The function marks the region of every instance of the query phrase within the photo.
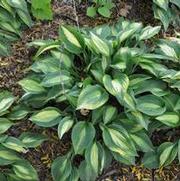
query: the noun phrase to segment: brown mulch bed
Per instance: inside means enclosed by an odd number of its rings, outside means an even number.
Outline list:
[[[66,23],[76,25],[74,10],[71,4],[65,4],[57,0],[54,0],[53,6],[54,18],[52,22],[38,22],[30,29],[23,32],[21,40],[15,42],[12,46],[12,56],[5,58],[0,58],[0,88],[11,90],[15,95],[20,96],[22,93],[20,88],[17,83],[20,80],[26,75],[28,67],[33,63],[31,58],[34,53],[34,49],[28,49],[26,44],[36,39],[55,39],[58,35],[58,28],[60,24]],[[31,150],[23,156],[28,159],[37,170],[41,181],[51,181],[50,168],[53,159],[60,155],[65,154],[69,148],[70,144],[68,136],[61,141],[58,139],[57,132],[52,129],[43,129],[39,128],[30,122],[26,120],[10,130],[9,134],[16,136],[25,131],[39,132],[48,136],[49,140],[36,149]],[[106,19],[99,17],[95,19],[89,18],[85,16],[86,10],[86,4],[77,7],[78,17],[80,26],[94,26],[106,23],[111,23],[117,21],[122,14],[122,10],[128,5],[130,8],[127,13],[127,18],[132,20],[141,21],[145,24],[149,24],[153,25],[157,23],[153,18],[152,5],[150,0],[122,0],[117,2],[116,6],[111,19]],[[178,165],[174,164],[162,170],[152,170],[144,169],[141,167],[126,167],[114,162],[111,167],[106,170],[99,178],[98,180],[128,181],[141,180],[160,180],[165,181],[180,180],[179,176],[180,168]]]

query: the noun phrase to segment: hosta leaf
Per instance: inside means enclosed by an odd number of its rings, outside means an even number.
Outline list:
[[[4,42],[3,44],[1,41],[0,46],[0,56],[5,57],[10,55],[10,52],[9,45],[6,44],[6,46]]]
[[[133,156],[128,156],[128,158],[126,158],[123,156],[122,156],[119,154],[115,152],[111,152],[115,160],[116,160],[121,163],[123,163],[127,165],[135,165],[135,157]]]
[[[118,35],[119,39],[120,44],[121,43],[126,40],[132,36],[142,28],[142,24],[140,23],[130,23],[130,24],[126,26],[126,28],[121,31]]]
[[[96,174],[90,166],[89,164],[88,164],[84,161],[82,161],[79,167],[79,171],[80,179],[84,181],[95,181],[97,176]]]
[[[180,1],[178,0],[170,0],[170,2],[174,4],[180,8]]]
[[[24,79],[20,81],[19,82],[19,83],[26,92],[29,92],[33,94],[38,94],[44,92],[45,90],[40,83],[37,82],[31,79],[26,79],[28,78]]]
[[[38,178],[38,176],[36,171],[29,162],[25,160],[20,160],[22,161],[19,161],[13,164],[13,170],[19,179],[25,180],[28,181],[36,181],[40,180]]]
[[[103,132],[103,139],[105,144],[111,151],[115,152],[121,156],[128,160],[128,157],[135,156],[136,156],[136,151],[134,150],[134,146],[132,142],[129,142],[129,140],[124,133],[119,131],[119,130],[113,128],[109,128],[105,126],[101,126],[101,128]]]
[[[26,153],[28,151],[24,148],[26,148],[25,144],[24,144],[18,139],[14,137],[10,137],[12,136],[9,137],[5,140],[6,141],[2,143],[2,145],[10,149],[14,150],[18,152]]]
[[[157,116],[163,114],[166,110],[166,108],[163,101],[159,98],[153,95],[144,95],[146,96],[142,96],[137,99],[137,109],[141,112],[150,116]]]
[[[112,67],[116,69],[121,69],[119,70],[124,69],[125,69],[130,61],[131,61],[132,55],[130,49],[127,47],[122,47],[122,49],[121,47],[113,57],[112,63],[111,66]]]
[[[41,86],[47,87],[51,87],[57,85],[65,84],[69,84],[70,83],[72,78],[70,76],[69,72],[68,72],[64,70],[60,70],[62,71],[50,73],[46,74],[44,79],[43,79],[41,83],[43,85]]]
[[[161,54],[165,55],[169,57],[172,57],[173,59],[173,61],[178,62],[179,59],[178,56],[180,48],[175,46],[175,42],[172,46],[172,43],[170,42],[161,40],[160,42],[159,40],[158,46]]]
[[[78,170],[75,166],[73,167],[72,168],[70,176],[65,180],[68,181],[79,181],[79,175]]]
[[[77,107],[77,109],[86,109],[93,110],[98,108],[105,104],[108,100],[109,97],[107,93],[101,86],[97,85],[89,85],[85,87],[81,92],[78,98]]]
[[[158,156],[156,152],[152,151],[148,152],[147,151],[144,155],[142,159],[142,163],[144,167],[151,169],[153,169],[158,168],[159,164],[158,160]]]
[[[97,51],[96,52],[108,57],[109,55],[110,57],[111,51],[110,46],[108,42],[102,39],[98,36],[95,34],[91,32],[91,40],[93,44],[93,46],[92,44],[93,48]]]
[[[130,119],[135,119],[135,121],[141,125],[141,126],[147,130],[148,130],[148,126],[149,122],[147,118],[144,116],[143,115],[143,114],[138,111],[133,111],[131,112],[132,116],[131,115]]]
[[[9,114],[8,115],[8,119],[13,120],[20,120],[26,117],[27,115],[30,111],[25,105],[18,105],[14,107],[13,108]]]
[[[83,121],[79,122],[74,126],[74,127],[72,131],[72,135],[71,136],[73,147],[75,151],[76,155],[77,153],[81,154],[84,150],[84,149],[88,147],[89,144],[91,144],[95,136],[95,129],[92,124],[93,123],[85,122],[81,122]]]
[[[160,167],[169,165],[175,158],[177,155],[178,147],[177,149],[177,144],[175,144],[170,142],[166,142],[162,144],[161,144],[158,149],[159,161]]]
[[[3,181],[7,181],[7,180],[4,174],[0,173],[0,180]]]
[[[13,163],[19,160],[20,160],[20,158],[17,154],[17,153],[1,146],[0,149],[0,165],[2,166],[4,165],[8,165]]]
[[[72,169],[71,161],[70,160],[68,155],[64,155],[66,156],[58,157],[53,161],[51,168],[51,173],[54,180],[55,181],[59,181],[60,178],[61,180],[62,181],[66,181],[69,176],[70,176]]]
[[[114,79],[112,79],[109,75],[105,75],[103,78],[103,82],[105,87],[108,91],[111,94],[117,97],[118,99],[119,97],[122,98],[123,96],[127,91],[129,84],[129,80],[126,74],[119,74],[119,77]]]
[[[168,9],[167,11],[163,9],[156,6],[153,7],[154,11],[154,14],[155,18],[160,20],[162,23],[164,27],[165,31],[166,31],[170,23],[171,19],[170,16],[171,18],[171,11]]]
[[[0,118],[0,134],[1,134],[7,131],[13,124],[12,122],[5,118]]]
[[[71,52],[77,54],[81,53],[83,50],[85,45],[84,43],[84,39],[80,33],[75,29],[69,26],[61,26],[59,33],[60,33],[60,38],[64,44],[66,49]]]
[[[0,93],[0,114],[4,112],[11,106],[15,99],[13,95],[7,91],[4,91]]]
[[[60,119],[60,122],[58,126],[58,135],[60,139],[62,138],[64,134],[70,130],[73,125],[74,121],[70,116],[68,116],[64,117],[61,121]]]
[[[180,119],[178,114],[174,112],[165,112],[165,113],[155,118],[157,119],[157,120],[170,127],[178,127],[180,124]]]
[[[60,45],[58,41],[50,41],[46,43],[44,44],[46,45],[41,46],[38,50],[34,57],[34,59],[38,58],[40,55],[49,50],[50,50],[54,49],[59,48]]]
[[[137,146],[138,150],[145,152],[149,152],[154,150],[154,148],[151,141],[148,136],[149,135],[145,134],[142,130],[141,132],[139,132],[131,134],[131,137]]]
[[[99,155],[100,157],[99,153],[99,149],[98,146],[96,142],[95,142],[91,144],[88,148],[85,153],[86,162],[91,166],[94,172],[98,174],[100,165],[99,164]]]
[[[43,135],[35,133],[25,132],[21,134],[19,138],[19,141],[20,139],[22,143],[28,148],[33,148],[38,147],[42,143],[47,140],[47,137]]]
[[[169,2],[168,0],[153,0],[153,2],[161,8],[165,10],[169,9],[168,8]]]
[[[146,40],[154,36],[159,33],[159,32],[161,28],[161,26],[151,27],[152,26],[148,26],[144,28],[140,34],[139,39],[140,40]]]
[[[115,118],[116,118],[118,111],[116,107],[109,105],[105,107],[103,113],[103,120],[105,124],[109,123],[110,122]]]
[[[30,118],[31,121],[39,126],[46,127],[51,127],[59,123],[61,114],[58,109],[57,109],[53,107],[48,107],[38,112],[33,114]]]
[[[178,142],[178,158],[180,164],[180,139]]]

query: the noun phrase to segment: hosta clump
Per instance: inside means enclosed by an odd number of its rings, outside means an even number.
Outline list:
[[[155,18],[161,21],[166,31],[170,24],[172,24],[176,27],[178,28],[180,25],[180,18],[179,14],[180,8],[180,1],[178,0],[153,0],[153,6],[154,14]]]
[[[11,107],[15,100],[15,98],[10,92],[6,91],[1,91],[0,94],[0,180],[5,181],[3,180],[12,181],[38,181],[38,178],[36,170],[32,167],[30,163],[17,153],[17,152],[22,153],[27,153],[29,148],[33,148],[38,146],[44,141],[47,139],[45,136],[39,134],[35,134],[27,132],[22,133],[18,138],[16,138],[7,134],[8,129],[17,124],[19,120],[24,119],[29,112],[29,110],[23,105],[19,105],[12,108]]]
[[[158,40],[156,44],[152,41],[154,36],[159,32],[160,27],[154,27],[148,26],[144,28],[141,23],[137,23],[121,20],[117,24],[111,27],[107,25],[96,28],[92,30],[82,29],[81,32],[69,26],[62,26],[60,29],[60,39],[55,41],[47,40],[37,40],[28,45],[39,47],[36,55],[34,56],[35,62],[30,68],[31,70],[29,76],[19,82],[25,92],[21,100],[27,105],[37,109],[30,118],[32,122],[42,127],[56,127],[60,139],[62,139],[65,133],[71,133],[72,149],[64,156],[59,157],[52,163],[52,176],[55,181],[62,180],[86,180],[93,181],[111,162],[113,158],[122,163],[130,165],[138,163],[136,159],[141,151],[145,154],[141,161],[144,166],[150,168],[156,168],[165,166],[171,163],[180,151],[179,148],[178,138],[174,134],[172,142],[165,142],[160,145],[152,143],[151,138],[155,131],[171,130],[179,127],[180,123],[179,117],[180,105],[179,85],[180,77],[179,65],[180,59],[180,45],[178,39],[172,40]],[[79,165],[73,163],[80,154],[81,161]],[[149,46],[146,45],[147,40]]]
[[[18,0],[14,1],[10,0],[1,0],[0,3],[0,47],[0,56],[8,56],[10,52],[8,44],[13,41],[20,37],[21,35],[21,30],[23,26],[29,26],[29,28],[32,24],[32,22],[27,5],[27,2],[24,0]]]

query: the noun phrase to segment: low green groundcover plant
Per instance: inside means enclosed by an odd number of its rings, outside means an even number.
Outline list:
[[[9,0],[1,0],[0,3],[0,56],[8,56],[10,53],[10,42],[17,40],[21,35],[21,30],[23,26],[27,26],[30,27],[32,26],[32,22],[27,5],[27,2],[24,0],[13,0],[15,1]]]
[[[180,1],[178,0],[153,0],[153,6],[154,14],[155,18],[161,21],[166,31],[170,24],[172,24],[176,27],[178,28],[180,25],[180,13],[179,15],[180,9]]]
[[[93,4],[87,8],[87,15],[90,17],[94,17],[98,14],[104,17],[109,18],[110,18],[111,14],[111,9],[116,6],[114,4],[112,1],[113,0],[93,0]]]
[[[21,37],[21,32],[23,28],[27,27],[31,27],[33,23],[31,15],[31,11],[33,16],[37,19],[44,20],[52,20],[52,17],[51,0],[45,0],[41,1],[37,0],[0,0],[0,56],[9,56],[11,52],[10,47],[11,42],[15,41],[16,40]]]
[[[63,139],[63,137],[67,132],[71,134],[72,147],[65,156],[60,156],[54,160],[51,170],[54,181],[78,181],[79,179],[83,181],[94,181],[110,163],[114,159],[124,164],[130,165],[141,164],[147,168],[156,168],[168,166],[175,158],[180,158],[180,143],[179,139],[172,130],[176,130],[180,125],[180,38],[168,39],[158,39],[153,37],[160,32],[160,27],[143,27],[141,23],[131,22],[124,20],[120,20],[116,25],[112,26],[105,25],[91,29],[81,29],[80,31],[70,26],[60,26],[59,40],[36,40],[28,45],[37,47],[38,51],[34,57],[35,62],[30,68],[30,72],[28,76],[19,82],[25,92],[21,100],[24,104],[34,110],[34,112],[29,119],[35,124],[41,127],[52,127],[57,128],[59,139]],[[163,142],[159,145],[155,140],[154,145],[151,139],[154,133],[164,131],[172,134],[172,141]],[[79,164],[74,161],[78,158]]]
[[[26,117],[30,110],[25,107],[24,105],[12,106],[15,100],[15,97],[10,93],[6,91],[1,91],[0,94],[0,180],[3,181],[36,181],[38,180],[38,176],[36,171],[28,161],[23,158],[20,154],[21,153],[27,153],[31,147],[32,148],[39,146],[44,140],[48,139],[45,136],[38,134],[26,132],[22,133],[18,138],[16,138],[7,134],[8,129],[15,125],[18,125],[20,120]]]

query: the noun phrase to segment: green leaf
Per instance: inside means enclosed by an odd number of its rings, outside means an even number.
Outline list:
[[[28,78],[24,79],[20,81],[19,82],[19,83],[25,91],[33,94],[38,94],[43,92],[46,90],[40,85],[41,84],[31,79],[26,79]]]
[[[20,160],[22,161],[15,162],[13,165],[13,170],[19,179],[25,180],[28,181],[36,181],[40,180],[38,178],[38,176],[36,171],[29,162],[25,160]]]
[[[15,99],[13,95],[7,91],[4,91],[0,93],[0,114],[1,114],[7,110],[13,103]]]
[[[130,139],[123,132],[124,128],[121,127],[122,129],[120,133],[120,128],[118,131],[117,129],[104,126],[101,126],[101,128],[103,132],[103,139],[105,144],[108,148],[109,149],[114,152],[118,154],[124,158],[125,159],[129,160],[129,156],[130,157],[136,156],[136,152],[135,147]]]
[[[108,75],[104,75],[103,80],[104,85],[107,91],[111,94],[117,97],[118,98],[122,99],[124,95],[127,91],[129,84],[129,80],[126,74],[119,74],[119,76],[117,78],[113,79]]]
[[[166,108],[163,101],[160,98],[153,95],[144,95],[146,96],[142,96],[137,99],[137,106],[136,106],[139,111],[150,116],[157,116],[163,114],[166,110]]]
[[[148,151],[150,152],[146,152],[143,157],[142,159],[142,163],[144,167],[151,169],[155,169],[159,167],[158,157],[157,153],[153,151]]]
[[[143,117],[143,114],[138,111],[133,111],[131,112],[132,116],[130,116],[130,119],[134,119],[132,120],[136,119],[134,120],[141,125],[141,126],[147,130],[148,130],[149,121],[148,120],[144,115]]]
[[[112,62],[111,67],[116,69],[123,70],[126,68],[131,60],[132,56],[130,49],[127,47],[123,47],[119,49],[113,57],[113,58]]]
[[[98,13],[104,17],[109,18],[111,16],[111,12],[109,8],[105,6],[98,8]]]
[[[52,20],[53,16],[51,5],[51,0],[44,0],[43,3],[41,3],[37,0],[32,0],[31,3],[32,8],[31,8],[33,15],[34,16],[38,19],[43,20]]]
[[[153,4],[154,3],[157,5],[161,8],[165,10],[166,12],[168,10],[169,0],[153,0]]]
[[[83,50],[85,46],[84,39],[83,37],[76,29],[69,26],[61,26],[60,28],[59,35],[60,33],[60,38],[64,44],[66,49],[71,52],[77,54],[81,53]]]
[[[124,29],[119,32],[118,37],[120,43],[121,43],[126,40],[128,39],[132,36],[137,32],[140,30],[141,30],[142,26],[142,23],[128,23],[128,24]]]
[[[161,168],[162,166],[164,167],[168,165],[174,160],[177,155],[177,144],[176,144],[169,142],[165,142],[158,147],[159,163]]]
[[[82,161],[79,167],[79,171],[80,179],[84,181],[95,181],[97,176],[96,174],[92,169],[89,164],[88,164],[84,161]]]
[[[0,134],[4,133],[14,124],[12,122],[5,118],[0,118]]]
[[[69,176],[70,176],[72,169],[71,160],[70,162],[69,155],[66,155],[64,156],[60,157],[62,156],[56,158],[53,162],[51,168],[51,173],[54,181],[59,181],[60,178],[61,180],[62,181],[66,181]]]
[[[96,12],[96,8],[92,6],[87,8],[87,13],[86,11],[87,16],[91,17],[95,17],[97,13]]]
[[[57,109],[53,107],[48,107],[44,109],[42,109],[42,110],[38,112],[33,114],[30,118],[31,121],[39,126],[46,127],[51,127],[59,123],[61,114],[58,109]]]
[[[64,134],[70,130],[74,123],[74,120],[69,116],[64,117],[61,121],[60,119],[60,122],[58,126],[58,135],[60,139],[62,138]]]
[[[165,31],[166,31],[171,21],[171,11],[168,9],[167,11],[163,9],[158,7],[159,6],[155,6],[153,7],[154,11],[154,14],[155,18],[160,20],[162,23],[164,27]]]
[[[165,113],[155,118],[157,119],[157,120],[166,125],[170,127],[178,127],[180,125],[180,121],[179,116],[177,113],[173,112],[165,112]]]
[[[51,87],[57,85],[65,84],[69,84],[70,83],[72,78],[70,76],[69,72],[64,70],[63,70],[59,72],[57,72],[49,73],[45,75],[44,79],[42,80],[41,85],[45,87]]]
[[[116,107],[109,105],[107,107],[106,105],[103,111],[103,122],[106,124],[110,122],[115,118],[117,117],[118,111]]]
[[[138,150],[141,151],[146,152],[153,151],[154,149],[154,148],[150,139],[149,140],[149,136],[142,131],[140,132],[130,134],[131,137],[137,146]]]
[[[41,134],[35,133],[25,132],[21,134],[19,138],[19,141],[20,139],[22,143],[28,148],[35,148],[42,144],[43,142],[47,140],[47,136],[45,136]]]
[[[93,47],[96,51],[98,53],[108,57],[111,55],[111,51],[109,43],[101,38],[95,34],[91,32],[90,31],[91,39],[92,43],[93,43],[92,45]]]
[[[109,97],[107,93],[101,86],[97,85],[89,85],[85,87],[81,92],[78,98],[77,107],[77,109],[86,109],[93,110],[98,108],[105,104],[108,100]]]
[[[178,0],[170,0],[170,2],[174,4],[178,7],[180,8],[180,1]]]
[[[7,115],[8,119],[13,120],[20,120],[26,117],[30,110],[24,105],[18,105],[14,107],[13,108],[9,114]]]
[[[20,160],[20,158],[17,154],[17,153],[6,148],[1,146],[0,149],[0,165],[3,166],[11,164],[19,160]]]
[[[100,167],[99,162],[99,155],[100,157],[99,153],[99,149],[98,146],[96,142],[95,142],[91,144],[88,148],[85,153],[86,163],[87,161],[88,165],[90,165],[95,173],[98,174],[99,170],[99,165]]]
[[[18,139],[14,137],[9,136],[9,137],[1,144],[7,148],[14,150],[18,152],[26,153],[28,151],[24,148],[26,148],[25,144],[24,144]]]
[[[152,26],[148,26],[144,28],[140,34],[139,39],[140,40],[145,40],[149,39],[159,33],[159,32],[161,28],[161,26],[151,27]]]
[[[91,144],[95,136],[95,129],[92,124],[93,123],[85,122],[81,122],[83,121],[79,122],[73,127],[73,128],[71,137],[73,146],[74,149],[76,154],[81,154],[84,150],[85,149]]]
[[[65,180],[67,181],[79,181],[79,176],[78,169],[74,166],[73,165],[70,176]]]
[[[178,142],[178,158],[180,164],[180,139]]]

